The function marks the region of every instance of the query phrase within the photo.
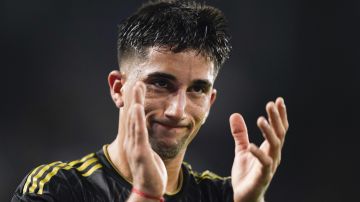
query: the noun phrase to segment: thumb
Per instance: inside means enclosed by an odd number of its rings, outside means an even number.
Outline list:
[[[245,122],[243,118],[240,114],[236,113],[235,113],[231,115],[229,119],[231,131],[233,137],[235,142],[235,151],[240,151],[245,150],[247,149],[249,145],[249,141],[247,129]]]

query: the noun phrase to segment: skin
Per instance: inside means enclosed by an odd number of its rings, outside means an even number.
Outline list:
[[[181,166],[187,146],[196,135],[201,126],[205,122],[211,107],[216,98],[216,91],[213,87],[214,79],[214,63],[194,51],[188,51],[177,53],[150,48],[147,59],[140,62],[129,62],[125,72],[114,71],[109,74],[108,80],[113,101],[120,110],[118,136],[109,146],[108,151],[112,162],[125,178],[132,182],[133,186],[140,191],[159,197],[163,196],[167,192],[172,192],[177,189]],[[269,102],[266,107],[268,118],[259,117],[258,125],[265,139],[260,148],[250,143],[245,123],[241,115],[236,113],[232,114],[230,118],[230,126],[235,144],[235,156],[232,171],[232,183],[234,190],[234,201],[251,202],[262,201],[266,190],[280,162],[281,151],[288,126],[286,111],[283,99],[279,98],[274,102]],[[153,201],[132,192],[128,201]]]

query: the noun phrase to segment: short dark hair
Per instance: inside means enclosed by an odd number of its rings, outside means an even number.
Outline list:
[[[137,54],[141,54],[141,56],[146,56],[149,47],[156,47],[165,48],[175,53],[188,50],[194,50],[213,61],[215,68],[215,76],[222,65],[228,57],[231,49],[230,40],[230,36],[227,25],[227,21],[222,12],[218,9],[204,4],[189,0],[186,1],[182,0],[178,1],[168,0],[157,0],[155,1],[150,1],[142,6],[131,16],[126,19],[119,25],[118,42],[118,55],[119,65],[124,60]]]

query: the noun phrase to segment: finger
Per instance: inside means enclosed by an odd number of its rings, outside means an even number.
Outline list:
[[[231,115],[229,120],[230,124],[231,132],[233,136],[235,143],[235,150],[238,151],[246,150],[248,148],[249,144],[248,134],[247,129],[245,122],[243,118],[240,114],[236,113],[235,113]]]
[[[268,102],[266,106],[266,109],[270,123],[271,126],[274,130],[277,136],[282,140],[284,135],[285,135],[285,130],[281,119],[278,111],[276,107],[274,102],[270,101],[272,102]]]
[[[281,97],[278,97],[276,101],[276,105],[278,109],[283,125],[286,131],[288,130],[289,126],[287,115],[287,112],[286,107],[284,101],[285,100]]]
[[[275,157],[275,156],[278,152],[278,151],[281,146],[281,142],[279,138],[276,135],[274,131],[264,117],[259,117],[257,121],[257,124],[263,135],[270,145],[270,151],[272,154],[271,156]]]
[[[141,90],[142,90],[139,82],[137,82],[134,86],[134,87],[131,91],[131,97],[129,101],[130,107],[129,105],[129,109],[127,112],[127,135],[132,141],[136,141],[134,140],[136,137],[135,131],[136,121],[136,109],[135,104],[141,102]],[[133,143],[134,145],[134,142],[130,142]]]
[[[145,85],[141,82],[137,82],[135,86],[134,101],[134,103],[137,103],[142,105],[144,104],[145,90]]]
[[[127,150],[133,147],[133,141],[131,129],[132,123],[131,113],[132,109],[131,108],[126,111],[126,114],[126,118],[124,126],[124,138],[123,147],[126,151]],[[125,114],[120,114],[123,116],[125,115]]]
[[[138,82],[135,84],[134,91],[135,91],[134,95],[134,99],[133,108],[134,108],[133,112],[133,116],[135,124],[134,133],[135,131],[135,138],[137,143],[142,144],[147,141],[147,133],[145,117],[144,110],[144,106],[143,108],[144,102],[145,90],[145,86],[142,82]]]
[[[263,167],[262,166],[262,171],[265,173],[269,173],[271,171],[273,160],[268,156],[261,150],[255,145],[254,144],[250,144],[249,150],[253,156],[255,156],[260,163]]]
[[[130,110],[130,108],[133,102],[135,92],[135,88],[130,88],[129,85],[131,84],[126,84],[126,87],[125,85],[123,89],[124,93],[123,91],[124,97],[124,111],[129,110]]]
[[[281,158],[281,150],[282,144],[281,140],[277,137],[274,131],[264,117],[259,117],[257,124],[263,135],[266,140],[267,141],[264,141],[260,148],[264,153],[269,155],[275,163],[277,166],[280,162]]]
[[[132,146],[134,146],[135,142],[136,135],[135,134],[135,128],[136,124],[135,119],[135,109],[133,104],[129,111],[128,118],[129,125],[128,126],[128,132],[129,144]]]
[[[135,104],[134,109],[135,131],[135,135],[136,143],[139,144],[144,145],[142,144],[148,143],[148,134],[146,126],[145,116],[144,109],[143,105],[139,104]]]

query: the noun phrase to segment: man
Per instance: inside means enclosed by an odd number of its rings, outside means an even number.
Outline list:
[[[280,162],[281,151],[288,125],[286,110],[283,99],[279,98],[274,102],[269,102],[266,107],[268,118],[260,117],[257,123],[265,139],[260,148],[249,142],[246,126],[241,114],[234,113],[230,118],[230,125],[235,144],[235,157],[230,178],[222,178],[208,171],[201,174],[194,172],[188,164],[182,163],[188,145],[196,135],[202,124],[204,124],[217,93],[213,85],[220,67],[228,57],[230,50],[229,37],[224,16],[220,11],[215,8],[191,2],[180,2],[163,0],[146,4],[121,24],[119,32],[118,51],[120,71],[112,71],[108,77],[111,95],[116,107],[120,109],[118,135],[110,145],[105,145],[102,150],[88,155],[81,159],[66,163],[58,162],[40,166],[31,171],[17,189],[12,201],[165,201],[221,201],[256,202],[264,201],[264,195]]]

